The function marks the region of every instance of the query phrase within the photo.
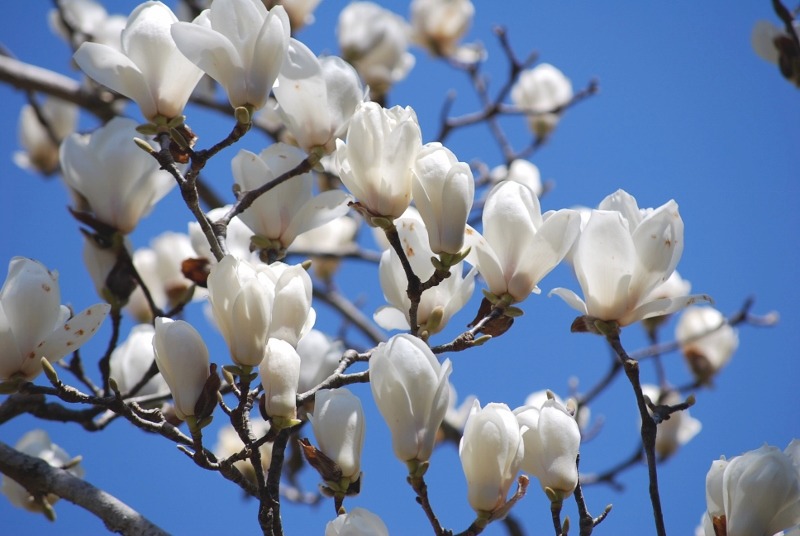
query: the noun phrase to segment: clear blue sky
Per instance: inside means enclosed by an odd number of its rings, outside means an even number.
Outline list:
[[[724,313],[735,311],[748,295],[756,296],[755,312],[780,311],[782,323],[770,330],[743,327],[739,351],[711,389],[700,392],[691,414],[702,421],[703,431],[659,470],[668,532],[677,535],[691,534],[705,508],[704,478],[711,461],[723,454],[733,456],[767,443],[783,448],[800,433],[799,290],[800,171],[797,157],[800,146],[798,91],[751,51],[750,31],[760,17],[776,21],[769,2],[581,3],[476,0],[477,15],[468,38],[486,43],[494,88],[504,79],[506,66],[489,29],[502,22],[519,54],[538,49],[542,60],[558,66],[580,89],[593,77],[600,79],[601,93],[567,112],[552,141],[532,159],[557,187],[543,199],[543,210],[593,204],[620,187],[628,191],[646,208],[676,198],[685,223],[685,251],[678,269],[696,291],[711,294]],[[149,436],[118,421],[104,433],[88,435],[77,427],[19,418],[0,427],[0,441],[13,444],[30,428],[42,426],[72,455],[83,454],[87,480],[112,493],[174,534],[257,533],[256,505],[219,476],[199,470],[163,438]],[[570,377],[579,377],[581,391],[590,388],[608,366],[608,353],[599,337],[568,333],[575,312],[545,292],[557,286],[579,289],[567,267],[561,267],[542,282],[544,293],[521,304],[526,313],[507,334],[477,350],[451,356],[458,394],[519,406],[529,392],[547,388],[566,395]],[[98,301],[81,259],[81,235],[66,210],[68,198],[58,179],[45,180],[15,168],[10,156],[18,148],[15,125],[24,94],[0,85],[0,196],[6,208],[0,214],[0,275],[13,255],[30,256],[59,271],[63,299],[80,309]],[[368,410],[362,495],[344,502],[347,507],[363,506],[379,514],[395,536],[429,529],[405,479],[405,466],[392,456],[387,427],[376,411],[367,387],[354,388]],[[631,387],[620,377],[592,408],[593,416],[605,419],[601,433],[582,447],[582,470],[601,471],[628,456],[637,442],[637,420]],[[425,141],[436,135],[440,105],[447,90],[457,88],[456,114],[476,109],[464,76],[436,63],[416,48],[417,66],[389,97],[392,104],[413,105],[419,116]],[[70,52],[46,27],[45,16],[51,2],[9,2],[0,21],[0,42],[21,59],[79,77],[68,67]],[[584,490],[590,510],[596,516],[608,502],[615,508],[596,534],[654,534],[643,466],[623,474],[624,493],[597,485]],[[445,527],[462,531],[473,519],[456,450],[448,444],[434,453],[428,482],[434,507]],[[103,526],[71,504],[57,504],[58,524],[13,508],[0,498],[0,520],[13,534],[103,534]],[[174,190],[132,234],[134,246],[143,246],[162,230],[184,231],[189,215]],[[482,127],[456,133],[447,144],[462,160],[498,164],[501,156]],[[383,303],[375,269],[358,263],[337,277],[342,290],[363,299],[367,313]],[[337,52],[333,26],[343,2],[324,0],[317,12],[317,23],[298,34],[315,52]],[[320,534],[334,510],[328,501],[315,508],[284,506],[283,515],[288,534]],[[530,534],[550,534],[549,505],[534,481],[526,498],[512,511]],[[213,113],[190,113],[188,121],[200,136],[199,147],[206,147],[230,127]],[[232,182],[228,161],[236,152],[229,149],[210,165],[208,176],[218,193],[228,193]],[[215,362],[227,363],[225,346],[195,306],[188,316],[205,334]],[[664,359],[671,381],[679,386],[690,378],[680,357],[674,353]],[[445,342],[475,315],[476,298],[435,342]],[[503,121],[518,148],[529,140],[522,118]],[[631,351],[645,344],[641,329],[634,325],[623,332],[623,342]],[[107,327],[83,353],[88,364],[101,353],[109,332]],[[252,132],[241,146],[258,152],[268,141]],[[320,304],[318,328],[334,330],[338,325]],[[407,14],[407,2],[378,2],[399,13]],[[130,10],[136,2],[114,2],[111,11]],[[302,482],[314,490],[318,480],[307,470]],[[654,381],[652,366],[643,366],[643,379]],[[577,522],[573,501],[564,510]],[[504,534],[503,528],[492,526],[486,534]],[[130,105],[126,112],[138,118],[138,111]],[[663,332],[670,339],[675,321]],[[206,435],[215,438],[217,424]]]

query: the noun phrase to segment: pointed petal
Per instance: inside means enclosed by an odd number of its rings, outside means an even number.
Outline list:
[[[694,294],[696,295],[685,296],[674,298],[665,298],[646,303],[641,305],[620,319],[619,322],[622,327],[643,319],[670,314],[687,307],[693,304],[702,302],[713,303],[713,299],[709,295],[703,294]]]
[[[222,34],[208,27],[186,22],[180,22],[172,25],[171,34],[179,50],[185,56],[212,78],[224,86],[233,106],[240,106],[247,102],[234,102],[234,97],[243,98],[242,86],[245,74],[239,53],[229,39]],[[235,89],[239,93],[233,94]]]
[[[111,307],[107,304],[95,304],[76,315],[49,335],[37,348],[37,362],[39,357],[46,357],[50,362],[58,360],[77,349],[93,336],[96,331],[108,314]]]
[[[406,318],[403,312],[396,308],[391,306],[382,306],[377,309],[373,316],[373,320],[382,328],[388,330],[409,330],[410,327]]]
[[[588,314],[587,308],[585,302],[574,292],[568,289],[559,287],[552,290],[548,293],[548,297],[555,295],[559,297],[563,300],[570,306],[584,315]]]
[[[324,192],[309,200],[295,213],[281,238],[282,244],[286,247],[293,242],[296,236],[307,231],[321,226],[337,218],[345,215],[349,211],[348,202],[353,198],[345,192],[337,189]]]

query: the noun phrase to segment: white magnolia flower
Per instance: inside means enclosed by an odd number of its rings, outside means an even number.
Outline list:
[[[700,421],[692,417],[688,409],[672,413],[669,418],[658,424],[655,447],[657,453],[660,459],[665,459],[673,455],[679,448],[687,443],[701,431],[702,425]],[[644,384],[641,391],[655,404],[662,405],[675,405],[681,402],[681,398],[677,392],[671,390],[662,397],[662,392],[656,385]]]
[[[370,384],[375,402],[391,431],[394,453],[401,461],[408,462],[412,461],[423,462],[428,461],[432,452],[437,433],[447,411],[449,395],[448,379],[452,369],[449,359],[441,365],[425,342],[411,335],[401,333],[378,346],[369,360]]]
[[[194,288],[193,282],[184,276],[182,269],[182,261],[196,257],[188,235],[182,233],[164,232],[150,242],[150,248],[139,248],[133,254],[133,263],[146,286],[156,306],[164,311],[186,301],[190,289],[194,291],[193,297],[194,301],[206,295],[204,289]],[[152,312],[143,291],[139,285],[132,293],[126,307],[140,322],[148,322],[152,320]]]
[[[410,7],[410,19],[413,31],[414,40],[437,56],[451,56],[456,52],[459,42],[471,25],[475,9],[470,0],[412,0]]]
[[[357,507],[344,514],[340,514],[337,518],[331,521],[326,525],[325,532],[325,536],[388,536],[389,532],[383,521],[376,515],[363,508]]]
[[[511,93],[512,100],[517,107],[528,114],[528,122],[531,129],[537,136],[544,137],[554,129],[560,117],[561,109],[572,101],[573,91],[570,80],[557,68],[547,63],[543,63],[521,73],[517,82],[513,87]]]
[[[351,118],[358,104],[364,101],[366,94],[357,73],[351,65],[335,55],[318,59],[310,49],[296,39],[289,43],[288,54],[278,77],[278,83],[273,91],[278,104],[278,111],[283,122],[298,146],[308,153],[315,147],[322,147],[326,153],[332,152],[336,145],[335,140],[344,136]]]
[[[244,449],[244,444],[239,436],[237,431],[230,425],[225,425],[218,431],[217,442],[214,448],[214,453],[217,458],[222,459],[227,458],[238,453]],[[266,441],[259,447],[262,469],[266,474],[271,464],[273,442]],[[255,471],[249,459],[237,460],[233,464],[245,477],[255,483],[256,479]],[[257,420],[250,416],[250,425],[254,434],[257,439],[266,435],[270,428],[270,424],[259,419]]]
[[[72,46],[76,46],[82,42],[89,41],[106,45],[121,51],[121,33],[126,25],[127,17],[120,15],[109,15],[104,7],[93,0],[58,0],[59,9],[52,9],[48,14],[48,21],[53,32]],[[69,24],[73,31],[68,30],[61,18]]]
[[[298,235],[288,250],[311,254],[312,268],[315,274],[324,281],[329,281],[338,269],[340,262],[338,258],[325,257],[324,254],[341,255],[357,251],[358,247],[356,240],[359,224],[353,217],[345,215],[330,221],[327,223]]]
[[[160,170],[156,160],[136,146],[132,139],[137,136],[135,120],[118,117],[88,135],[72,134],[64,140],[59,151],[64,182],[86,200],[95,218],[125,234],[132,232],[140,219],[149,213],[153,206],[175,186],[175,181],[168,172]]]
[[[562,399],[559,395],[547,389],[530,393],[525,399],[523,406],[541,409],[547,401],[551,399],[555,400],[557,404],[565,407],[575,420],[581,430],[585,430],[590,421],[591,413],[590,407],[585,405],[574,411],[577,405],[575,399],[571,397],[566,400]]]
[[[313,329],[300,339],[297,345],[297,351],[301,359],[298,393],[303,393],[318,385],[332,374],[337,367],[344,351],[344,343],[339,340],[333,341],[321,331]]]
[[[155,330],[151,324],[139,324],[133,327],[127,339],[121,344],[115,348],[110,357],[110,377],[114,379],[120,391],[123,395],[130,392],[133,387],[141,381],[155,360],[155,353],[153,345]],[[141,397],[155,395],[168,395],[170,390],[161,374],[155,374],[134,396]]]
[[[355,483],[360,477],[360,461],[364,438],[364,415],[360,399],[344,388],[329,390],[320,390],[315,393],[315,407],[313,414],[309,414],[309,419],[320,450],[341,468],[342,476]]]
[[[520,427],[514,414],[505,404],[491,403],[481,409],[479,401],[476,400],[466,424],[459,448],[459,454],[468,485],[468,499],[471,506],[476,512],[492,512],[502,507],[506,502],[508,492],[517,475],[524,456],[524,443],[521,436],[525,430]]]
[[[473,294],[476,269],[472,269],[464,276],[462,262],[450,267],[450,276],[438,285],[423,291],[417,313],[420,334],[426,331],[429,335],[442,331],[452,316],[464,307]],[[408,282],[398,254],[392,249],[387,249],[382,254],[379,269],[380,281],[384,296],[389,305],[379,308],[374,315],[375,322],[385,329],[395,329],[406,330],[410,329],[409,311],[411,303],[407,294]],[[423,223],[413,219],[400,218],[395,222],[401,242],[414,273],[424,282],[434,274],[434,267],[430,260],[433,254],[427,244],[427,235]]]
[[[474,199],[474,179],[469,165],[459,161],[451,151],[436,141],[423,146],[418,155],[413,168],[412,190],[414,201],[427,230],[430,247],[434,254],[447,253],[454,255],[459,253],[463,248],[466,224]]]
[[[528,428],[522,434],[525,446],[524,456],[521,466],[522,470],[536,476],[543,490],[550,489],[561,500],[570,497],[578,483],[577,459],[581,438],[580,429],[574,418],[562,404],[553,399],[549,399],[541,407],[524,406],[513,411],[520,425]]]
[[[298,353],[292,345],[280,339],[270,338],[267,344],[264,357],[259,366],[259,371],[264,392],[266,414],[274,419],[287,420],[292,420],[297,418],[296,402],[301,364],[301,359]]]
[[[682,314],[676,326],[675,336],[681,346],[681,350],[693,374],[698,381],[705,383],[711,380],[716,373],[729,362],[739,343],[737,330],[728,324],[724,315],[713,307],[707,306],[694,306],[686,309]]]
[[[43,265],[37,261],[21,257],[13,257],[9,263],[8,275],[0,292],[0,381],[15,379],[31,381],[42,372],[41,357],[53,363],[79,348],[93,336],[109,312],[109,304],[96,304],[70,318],[70,309],[62,304],[57,272],[51,272]]]
[[[371,91],[379,95],[385,94],[393,84],[405,78],[415,62],[414,56],[408,52],[410,37],[410,29],[402,17],[372,2],[350,2],[340,13],[336,32],[343,57],[354,66]]]
[[[78,117],[78,106],[55,98],[45,98],[39,107],[40,113],[46,122],[46,126],[40,121],[35,109],[29,104],[22,107],[19,118],[18,127],[18,134],[19,142],[24,151],[15,152],[13,157],[15,164],[21,168],[36,172],[48,174],[53,173],[59,169],[59,143],[76,129]]]
[[[295,32],[299,30],[304,26],[312,24],[315,21],[313,13],[317,6],[321,0],[268,0],[265,2],[268,6],[280,5],[284,7],[290,19],[292,31]]]
[[[253,232],[237,215],[228,223],[225,242],[229,253],[238,259],[250,260],[254,257],[250,249],[251,239]],[[208,259],[212,265],[217,263],[216,259],[212,252],[206,237],[197,221],[190,221],[187,226],[191,244],[196,257]],[[210,210],[207,214],[209,221],[213,222],[225,216],[231,208],[232,204]]]
[[[462,432],[470,413],[476,399],[475,395],[469,395],[462,400],[460,404],[456,405],[458,398],[456,390],[453,384],[449,382],[449,392],[448,407],[445,415],[444,422],[456,430]]]
[[[572,254],[573,267],[586,301],[569,289],[558,288],[551,291],[584,315],[605,321],[615,321],[622,327],[643,319],[672,313],[700,300],[711,300],[707,295],[696,295],[647,301],[652,290],[667,280],[675,269],[683,251],[683,222],[673,199],[656,209],[640,210],[634,198],[621,189],[602,201],[599,210],[593,210],[585,228],[581,233]]]
[[[412,189],[412,167],[421,148],[421,132],[415,112],[411,107],[402,108],[398,106],[386,110],[376,103],[366,102],[358,106],[351,120],[345,142],[337,140],[336,160],[342,182],[365,208],[373,215],[393,219],[400,217],[410,204]]]
[[[579,232],[580,216],[576,211],[563,209],[542,214],[538,199],[530,189],[516,182],[503,181],[492,189],[484,206],[483,219],[483,237],[474,231],[468,233],[467,244],[473,247],[468,259],[476,264],[491,293],[499,298],[505,297],[512,302],[521,302],[531,294],[540,292],[537,285],[566,255]]]
[[[723,517],[728,536],[771,536],[783,530],[793,528],[800,523],[800,461],[796,457],[799,441],[795,438],[783,453],[776,447],[766,445],[729,460],[722,459],[713,462],[706,479],[707,516],[712,520]]]
[[[503,165],[497,166],[491,170],[490,175],[491,180],[496,183],[505,180],[517,182],[531,189],[531,190],[537,198],[541,196],[543,189],[540,172],[537,166],[527,160],[519,159],[515,159],[510,166]]]
[[[258,366],[264,357],[268,341],[271,337],[280,338],[295,347],[301,337],[312,328],[316,315],[311,306],[312,282],[302,266],[288,266],[280,263],[254,265],[228,255],[212,268],[208,280],[209,297],[214,318],[228,345],[234,362],[243,366]]]
[[[317,227],[345,214],[348,210],[347,203],[349,196],[341,190],[330,190],[313,197],[313,175],[309,172],[292,178],[262,195],[247,209],[240,216],[241,220],[255,233],[261,237],[277,242],[277,247],[285,250],[298,234]],[[246,150],[241,150],[231,162],[235,182],[245,191],[256,189],[298,166],[303,160],[305,155],[297,148],[281,143],[275,143],[257,155]]]
[[[173,12],[161,2],[148,1],[139,5],[131,14],[121,35],[121,51],[109,46],[98,43],[83,43],[74,55],[74,60],[87,75],[104,86],[135,101],[148,121],[154,121],[158,116],[171,120],[180,116],[192,92],[204,73],[188,60],[178,49],[170,33],[170,28],[178,20]]]
[[[233,107],[247,106],[255,110],[263,108],[285,58],[290,37],[290,26],[289,19],[283,7],[277,6],[268,11],[261,0],[215,0],[209,9],[203,11],[192,23],[178,22],[171,27],[171,34],[180,52],[212,78],[223,86]]]
[[[60,468],[72,461],[72,457],[59,446],[53,443],[45,430],[37,429],[26,433],[14,447],[17,451],[33,457],[40,458],[52,466]],[[1,491],[14,506],[33,512],[43,512],[41,499],[35,499],[25,487],[3,474]],[[83,478],[85,469],[79,464],[73,464],[66,471],[79,478]],[[54,494],[48,494],[45,498],[48,504],[52,505],[61,498]]]
[[[155,332],[153,340],[156,362],[159,370],[169,387],[173,397],[176,415],[182,420],[195,415],[195,408],[209,375],[209,355],[208,350],[199,332],[187,322],[180,320],[174,321],[165,317],[157,317],[155,321]]]

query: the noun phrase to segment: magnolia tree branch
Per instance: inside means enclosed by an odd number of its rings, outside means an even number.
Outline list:
[[[50,465],[42,459],[23,454],[0,441],[0,471],[22,485],[35,497],[39,497],[54,494],[90,512],[99,518],[111,532],[132,536],[167,536],[166,532],[136,511],[112,495],[73,475],[67,471]]]

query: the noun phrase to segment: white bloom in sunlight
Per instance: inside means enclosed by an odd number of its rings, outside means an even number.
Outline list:
[[[402,17],[371,2],[351,2],[340,13],[336,32],[343,57],[354,66],[365,82],[373,92],[379,95],[385,94],[393,84],[405,78],[415,63],[415,57],[408,52],[410,37],[410,29]]]
[[[472,269],[464,276],[462,262],[450,268],[451,275],[436,286],[426,290],[422,294],[417,314],[420,335],[426,331],[429,335],[442,331],[452,316],[464,307],[473,294],[476,269]],[[409,317],[410,300],[407,294],[408,281],[398,255],[393,249],[388,249],[383,252],[379,268],[380,283],[386,300],[390,305],[379,308],[373,316],[376,323],[385,329],[410,330]],[[427,245],[427,235],[423,223],[412,219],[402,218],[394,221],[403,247],[414,273],[424,282],[433,275],[435,270],[431,260],[433,253]]]
[[[795,438],[783,453],[776,447],[766,445],[728,460],[723,459],[713,462],[706,478],[707,516],[712,520],[723,517],[727,536],[751,536],[756,535],[771,536],[783,530],[795,528],[800,522],[800,464],[796,457],[799,441]]]
[[[667,280],[675,269],[682,254],[684,226],[675,201],[671,200],[656,209],[640,210],[635,199],[623,190],[619,190],[602,201],[599,210],[594,210],[572,253],[573,268],[584,295],[585,301],[571,290],[558,288],[551,291],[584,315],[605,321],[615,321],[622,327],[643,319],[672,313],[698,301],[711,299],[705,295],[696,295],[647,301],[652,290]]]
[[[264,390],[266,415],[274,419],[297,419],[296,402],[301,363],[301,358],[293,346],[287,342],[276,338],[270,338],[267,344],[264,357],[259,366],[259,372]]]
[[[516,477],[524,456],[524,443],[521,436],[525,430],[521,428],[511,410],[505,404],[491,403],[481,409],[479,401],[475,400],[472,410],[466,424],[459,448],[459,454],[467,482],[469,503],[476,512],[492,512],[500,508],[506,503],[508,492]]]
[[[317,276],[325,281],[329,281],[340,265],[340,260],[336,258],[327,258],[323,256],[317,256],[312,254],[323,254],[342,255],[357,251],[356,235],[359,227],[358,223],[354,218],[345,215],[316,228],[305,232],[297,236],[288,250],[311,254],[312,268]]]
[[[135,129],[137,123],[130,119],[117,117],[88,135],[72,134],[65,139],[60,148],[60,158],[63,178],[67,186],[85,198],[95,218],[125,234],[132,232],[141,218],[148,214],[155,204],[175,186],[175,181],[168,172],[160,170],[156,160],[136,146],[132,139],[138,135]]]
[[[70,318],[70,309],[62,304],[57,272],[51,272],[43,265],[37,261],[21,257],[13,257],[9,263],[8,275],[0,291],[0,381],[15,379],[31,381],[42,372],[41,357],[54,362],[79,348],[94,335],[110,310],[109,304],[96,304]]]
[[[116,381],[119,390],[123,395],[129,392],[145,375],[155,360],[155,353],[153,345],[153,340],[155,329],[151,324],[139,324],[133,327],[127,339],[121,344],[115,348],[111,355],[110,362],[110,377]],[[141,397],[152,395],[167,395],[171,392],[162,375],[156,373],[134,396]]]
[[[531,69],[523,71],[511,91],[511,99],[519,109],[529,114],[527,117],[530,128],[537,136],[544,137],[554,129],[559,120],[562,108],[572,100],[573,92],[571,81],[559,70],[550,64],[542,63]]]
[[[181,320],[174,321],[165,317],[157,317],[155,321],[155,332],[153,340],[156,362],[159,370],[170,389],[174,400],[175,411],[178,418],[184,420],[189,416],[195,415],[195,408],[209,375],[209,355],[208,350],[199,332],[190,324]]]
[[[150,242],[150,248],[140,248],[133,253],[133,263],[148,289],[156,306],[163,310],[171,308],[187,301],[191,289],[194,293],[192,299],[196,300],[205,295],[205,289],[193,288],[193,282],[185,277],[182,270],[182,261],[196,257],[188,235],[182,233],[164,232]],[[126,307],[139,321],[148,322],[152,319],[152,312],[141,287],[137,287],[131,295]]]
[[[268,11],[261,0],[215,0],[209,9],[203,11],[192,23],[179,22],[171,26],[171,34],[180,52],[212,78],[223,86],[233,107],[250,106],[256,111],[264,106],[286,55],[290,34],[289,19],[283,7],[278,6]]]
[[[739,342],[737,329],[728,324],[724,315],[713,307],[707,306],[694,306],[686,309],[682,314],[676,326],[675,336],[680,344],[682,352],[696,380],[702,383],[708,383],[718,371],[727,364],[738,347]]]
[[[402,215],[410,204],[412,188],[412,167],[421,148],[421,133],[416,114],[412,108],[396,106],[388,110],[375,103],[366,102],[358,106],[351,120],[345,142],[337,140],[336,160],[342,182],[372,215],[394,219]]]
[[[73,458],[59,446],[53,443],[45,430],[37,429],[26,433],[13,447],[18,451],[29,456],[40,458],[52,466],[60,468],[71,462]],[[3,474],[1,491],[14,506],[33,512],[43,512],[41,502],[37,500],[21,485],[7,476]],[[84,478],[84,469],[78,464],[71,465],[66,471],[79,478]],[[48,494],[45,498],[48,504],[52,505],[61,498],[54,494]]]
[[[217,458],[224,459],[239,453],[244,448],[244,444],[236,431],[232,426],[228,424],[219,429],[217,438],[217,442],[214,448],[214,453]],[[262,468],[264,472],[268,471],[271,462],[273,442],[267,441],[262,444],[259,448]],[[249,459],[235,461],[233,465],[247,478],[255,483],[256,479],[255,471]],[[250,420],[250,425],[257,440],[266,435],[270,428],[270,424],[262,420],[255,420],[251,415]]]
[[[672,413],[669,418],[658,424],[655,447],[657,453],[660,459],[665,459],[673,455],[679,448],[687,443],[701,431],[702,425],[700,421],[692,417],[688,409]],[[646,384],[641,386],[643,394],[649,398],[654,405],[675,405],[681,402],[681,396],[676,391],[669,391],[662,397],[662,392],[657,386]]]
[[[434,55],[443,56],[452,56],[456,51],[458,43],[471,25],[475,10],[471,0],[412,0],[410,7],[410,18],[414,39],[417,43],[431,51]]]
[[[295,32],[299,30],[304,26],[312,24],[315,21],[313,13],[317,6],[321,0],[269,0],[265,3],[269,6],[274,5],[280,5],[284,7],[290,19],[292,31]]]
[[[278,83],[273,90],[279,106],[278,111],[282,120],[292,137],[304,151],[309,152],[315,147],[322,147],[327,154],[335,149],[335,140],[344,136],[356,106],[365,100],[365,91],[355,69],[339,57],[329,56],[318,59],[310,49],[297,40],[292,40],[288,49],[288,55],[278,77]]]
[[[670,275],[668,279],[654,288],[649,294],[646,300],[649,301],[666,298],[679,298],[688,295],[691,290],[691,283],[680,276],[677,270]]]
[[[298,234],[317,227],[345,214],[348,210],[347,203],[349,196],[340,190],[332,190],[313,196],[313,175],[309,172],[292,178],[262,195],[247,209],[240,216],[241,220],[259,236],[278,242],[281,248],[285,250]],[[276,143],[265,149],[258,155],[243,149],[233,159],[231,165],[235,182],[244,190],[254,190],[296,167],[304,160],[304,154],[296,148],[282,143]]]
[[[466,245],[473,247],[468,260],[476,264],[491,293],[499,298],[507,295],[512,302],[522,302],[533,292],[539,293],[538,284],[566,255],[579,232],[580,216],[576,211],[563,209],[542,214],[538,199],[530,189],[516,182],[503,181],[492,189],[485,204],[483,214],[483,237],[474,231],[468,233]]]
[[[78,106],[55,98],[48,98],[43,100],[39,108],[47,126],[41,123],[33,106],[29,104],[22,107],[19,118],[18,127],[19,142],[24,151],[15,152],[13,158],[16,165],[27,170],[49,174],[59,170],[59,142],[74,131],[78,121]]]
[[[549,399],[541,407],[525,406],[516,409],[514,413],[520,425],[528,428],[522,434],[525,445],[523,460],[521,466],[522,470],[536,476],[543,490],[550,488],[560,500],[570,497],[578,483],[577,459],[581,440],[581,432],[574,418],[562,404],[553,399]]]
[[[318,385],[332,374],[337,367],[344,351],[344,343],[339,340],[333,341],[321,331],[313,329],[300,339],[297,345],[297,351],[301,359],[300,374],[298,388],[298,393],[303,393]]]
[[[451,151],[436,141],[423,146],[418,155],[413,168],[412,191],[414,202],[427,229],[430,247],[433,253],[438,254],[442,253],[457,254],[462,250],[467,219],[473,203],[475,183],[470,166],[459,161]]]
[[[401,461],[408,462],[413,461],[424,462],[430,459],[437,433],[447,410],[450,391],[448,381],[452,368],[449,359],[441,364],[425,342],[411,335],[401,333],[376,347],[369,362],[370,384],[376,405],[391,431],[394,453]]]
[[[319,449],[340,467],[344,478],[348,478],[352,482],[358,481],[360,474],[360,461],[364,438],[364,430],[365,426],[363,410],[360,399],[344,388],[329,390],[323,389],[315,392],[315,408],[309,418]]]
[[[376,515],[363,508],[357,507],[345,514],[341,514],[335,519],[329,522],[326,526],[324,536],[389,536],[388,530],[384,522]]]
[[[122,15],[109,15],[103,6],[93,0],[59,0],[58,4],[60,9],[52,9],[48,14],[48,21],[53,32],[72,46],[77,46],[74,40],[89,41],[106,45],[121,51],[120,35],[126,25],[127,17]],[[73,35],[62,22],[62,16],[74,31]]]
[[[530,393],[526,398],[523,405],[541,409],[548,400],[552,399],[565,408],[572,414],[578,425],[581,430],[585,430],[590,421],[591,415],[590,407],[585,405],[580,407],[577,411],[575,409],[577,405],[575,399],[571,397],[565,401],[558,395],[549,390],[541,390]]]
[[[135,101],[148,121],[153,121],[159,116],[170,119],[180,116],[194,88],[204,73],[180,53],[170,33],[170,27],[178,20],[172,11],[161,2],[149,1],[141,4],[132,12],[121,35],[121,51],[100,43],[83,43],[74,55],[74,60],[85,73],[99,83]]]
[[[237,215],[228,223],[225,242],[229,253],[238,259],[250,260],[253,255],[250,250],[250,242],[253,232]],[[217,262],[212,252],[206,237],[197,221],[190,221],[188,225],[188,232],[195,257],[205,258],[213,264]],[[213,222],[225,216],[233,206],[228,205],[210,210],[207,214],[208,219]]]
[[[541,197],[543,190],[540,171],[536,165],[526,160],[520,159],[515,159],[510,166],[501,165],[496,167],[491,170],[490,175],[491,180],[496,183],[505,180],[513,181],[528,187],[537,197]]]

